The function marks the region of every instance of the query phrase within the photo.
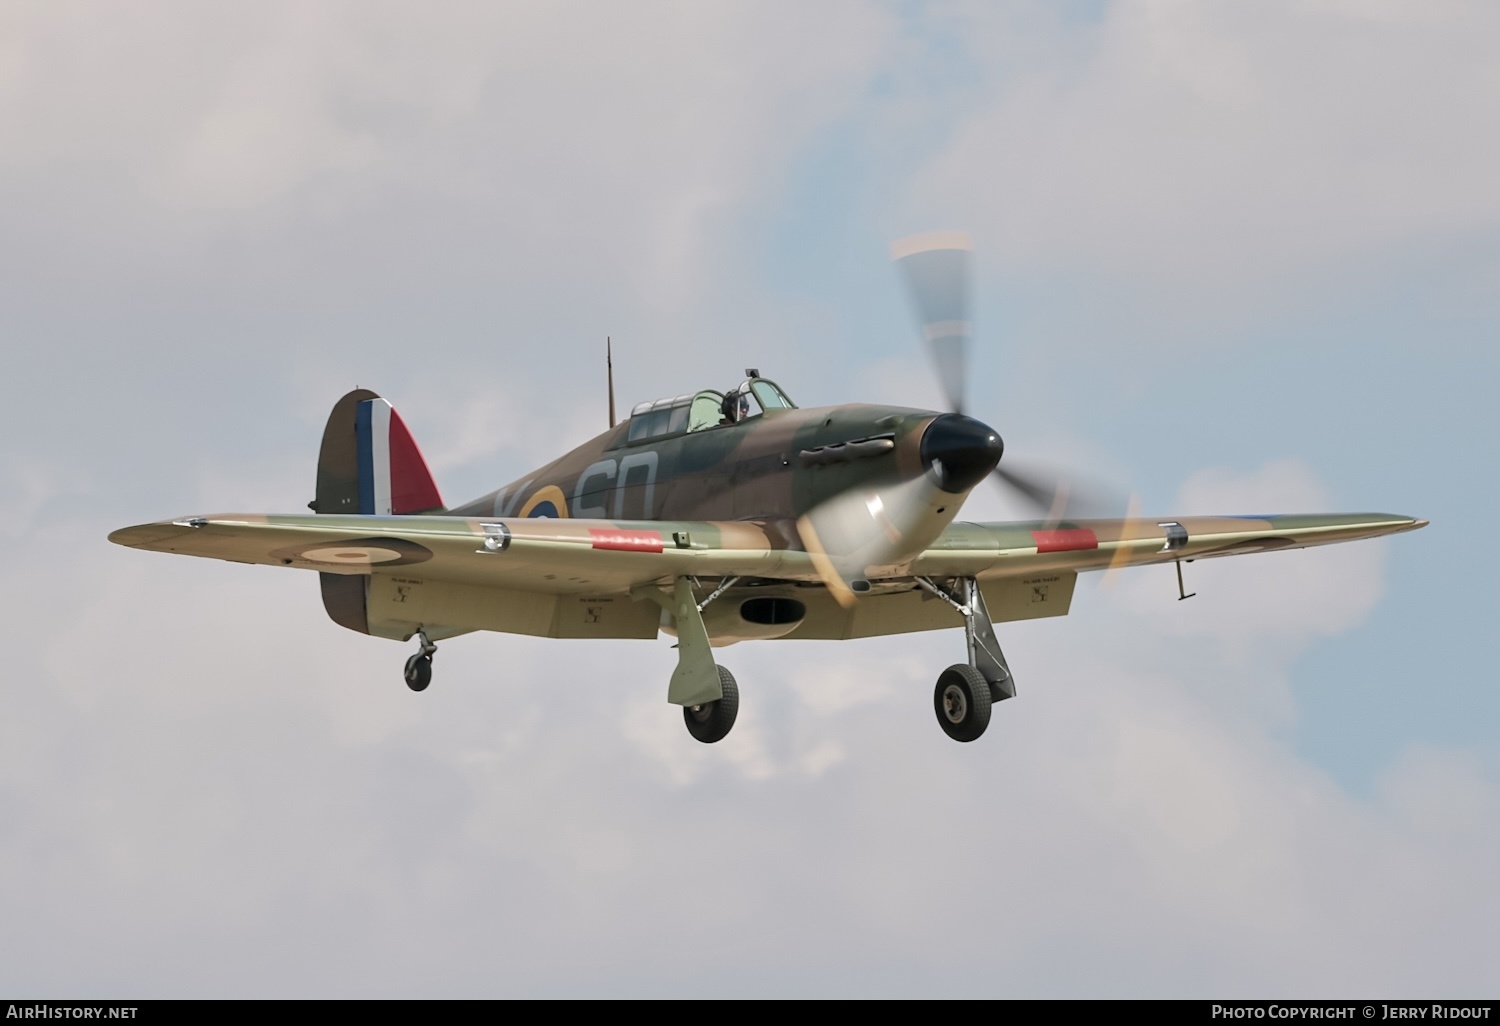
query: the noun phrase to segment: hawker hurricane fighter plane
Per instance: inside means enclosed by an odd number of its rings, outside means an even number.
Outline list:
[[[746,640],[847,639],[962,626],[965,658],[940,673],[933,693],[937,722],[955,741],[974,741],[987,729],[993,704],[1017,694],[994,624],[1067,614],[1079,572],[1169,562],[1185,561],[1370,538],[1425,526],[1425,520],[1384,514],[1087,518],[1056,482],[1001,466],[1002,442],[996,431],[961,411],[969,322],[965,311],[970,252],[965,238],[943,235],[898,242],[895,251],[947,395],[948,412],[860,404],[800,410],[777,384],[754,371],[725,393],[707,390],[639,404],[626,419],[609,430],[534,472],[471,502],[447,507],[405,423],[385,398],[357,389],[336,403],[323,434],[312,514],[208,514],[126,528],[109,535],[112,542],[143,549],[317,571],[328,616],[353,631],[420,644],[405,664],[405,682],[416,692],[429,686],[436,641],[483,630],[568,639],[676,637],[678,658],[666,692],[696,740],[715,743],[730,733],[740,700],[735,680],[713,649]],[[956,520],[967,496],[990,477],[1036,506],[1037,520],[975,524]]]

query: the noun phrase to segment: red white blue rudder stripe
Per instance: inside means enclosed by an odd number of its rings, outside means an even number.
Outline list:
[[[359,513],[381,515],[418,513],[441,509],[443,504],[433,477],[407,426],[387,400],[378,397],[359,402],[356,411],[356,438],[357,442]]]

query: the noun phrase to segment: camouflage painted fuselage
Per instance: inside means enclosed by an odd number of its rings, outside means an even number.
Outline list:
[[[720,425],[677,436],[629,442],[627,420],[535,472],[475,500],[449,509],[451,515],[475,517],[575,517],[621,520],[794,520],[823,502],[857,484],[873,484],[917,476],[922,470],[920,447],[924,431],[939,414],[930,411],[871,405],[847,405],[826,408],[773,410],[740,423]],[[954,513],[962,500],[955,495]]]
[[[714,644],[773,638],[852,638],[958,626],[963,618],[930,590],[932,582],[976,581],[996,622],[1067,614],[1077,572],[1327,544],[1412,530],[1426,521],[1383,514],[1041,520],[1000,524],[952,523],[964,499],[1000,460],[999,438],[978,422],[954,414],[872,405],[770,410],[743,421],[631,441],[629,419],[533,473],[467,504],[445,508],[407,430],[387,402],[358,389],[337,402],[325,429],[312,515],[219,514],[141,525],[112,533],[113,542],[140,548],[317,571],[329,617],[351,630],[396,639],[424,630],[431,639],[484,629],[554,637],[649,638],[676,622],[648,598],[685,579],[705,605],[704,628]],[[864,596],[856,605],[837,592],[841,577]]]

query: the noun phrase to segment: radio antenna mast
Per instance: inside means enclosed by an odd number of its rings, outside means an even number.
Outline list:
[[[607,374],[609,397],[609,425],[612,429],[616,424],[616,411],[612,364],[612,350],[610,337],[607,335],[606,344]]]

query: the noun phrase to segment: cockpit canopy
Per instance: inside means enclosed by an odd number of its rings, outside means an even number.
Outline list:
[[[727,393],[705,390],[638,404],[632,410],[627,442],[631,443],[732,425],[770,412],[797,408],[773,381],[759,377],[757,370],[748,370],[746,380]]]

